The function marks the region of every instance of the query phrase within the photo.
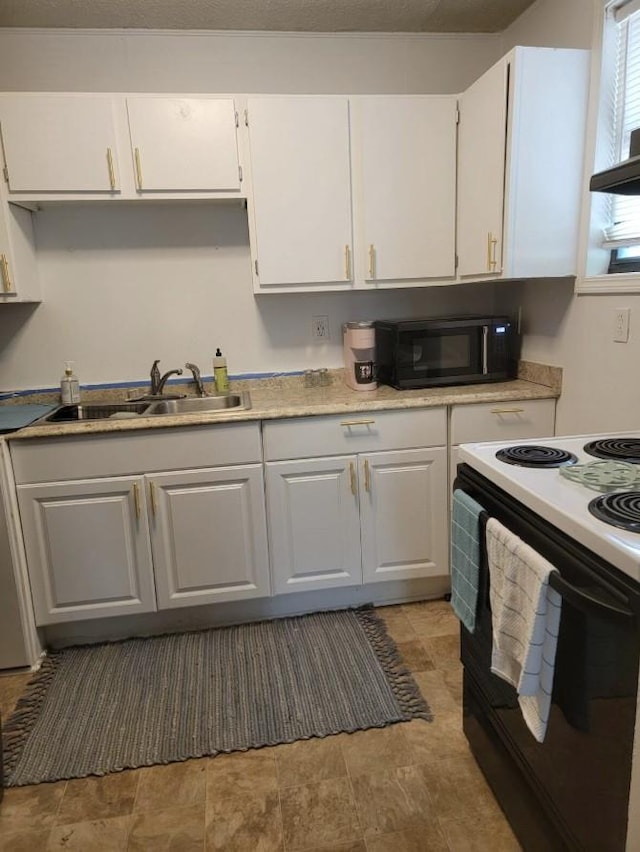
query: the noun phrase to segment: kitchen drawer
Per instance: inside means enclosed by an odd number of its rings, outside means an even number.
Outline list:
[[[496,441],[504,440],[508,442],[514,440],[553,436],[555,429],[555,399],[530,400],[475,404],[453,406],[451,410],[451,444],[456,445],[469,442]]]
[[[446,445],[446,408],[437,408],[382,412],[378,411],[322,417],[301,418],[265,422],[263,426],[265,461],[273,461],[387,450]]]
[[[10,448],[17,484],[111,476],[179,469],[189,469],[261,462],[260,424],[256,422],[221,424],[182,428],[170,428],[124,433],[61,437],[11,442]]]

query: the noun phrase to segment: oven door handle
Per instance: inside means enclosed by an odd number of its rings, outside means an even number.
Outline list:
[[[549,585],[563,597],[581,611],[598,615],[624,619],[635,619],[635,614],[631,609],[621,604],[617,604],[611,600],[606,600],[583,589],[578,588],[564,580],[558,571],[553,571],[549,576]]]

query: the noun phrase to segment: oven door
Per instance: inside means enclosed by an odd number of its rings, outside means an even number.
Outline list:
[[[462,630],[461,654],[466,678],[465,729],[475,755],[476,722],[485,725],[503,746],[545,815],[557,831],[558,847],[599,852],[622,852],[625,848],[637,695],[640,639],[638,626],[639,596],[637,585],[465,466],[459,468],[458,484],[500,521],[552,563],[561,572],[555,588],[562,594],[562,613],[556,654],[551,712],[544,742],[538,744],[524,723],[514,688],[490,672],[492,629],[487,561],[481,567],[481,589],[474,635]],[[521,839],[526,848],[539,848],[528,844],[524,830]],[[512,791],[502,790],[506,802]]]
[[[489,370],[489,325],[463,325],[459,326],[431,324],[423,329],[404,329],[399,332],[396,353],[396,373],[398,385],[402,387],[421,387],[443,384],[476,382],[486,380]]]

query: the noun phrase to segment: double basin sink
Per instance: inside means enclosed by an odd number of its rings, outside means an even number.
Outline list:
[[[66,423],[109,419],[118,420],[197,413],[227,413],[232,410],[246,410],[252,408],[248,391],[241,394],[223,394],[205,397],[153,400],[145,400],[117,403],[112,402],[65,405],[60,406],[39,420],[37,424],[52,423]]]

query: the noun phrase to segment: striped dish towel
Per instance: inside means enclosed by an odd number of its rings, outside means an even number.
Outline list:
[[[487,554],[490,577],[490,600],[492,611],[493,642],[491,671],[516,687],[521,709],[525,722],[538,742],[542,742],[545,737],[550,709],[557,640],[560,622],[561,596],[549,586],[549,575],[555,568],[539,554],[494,518],[489,518],[486,530]]]
[[[453,495],[451,542],[451,604],[454,612],[470,633],[474,633],[477,607],[481,546],[480,517],[484,510],[482,506],[460,489],[455,489]]]

